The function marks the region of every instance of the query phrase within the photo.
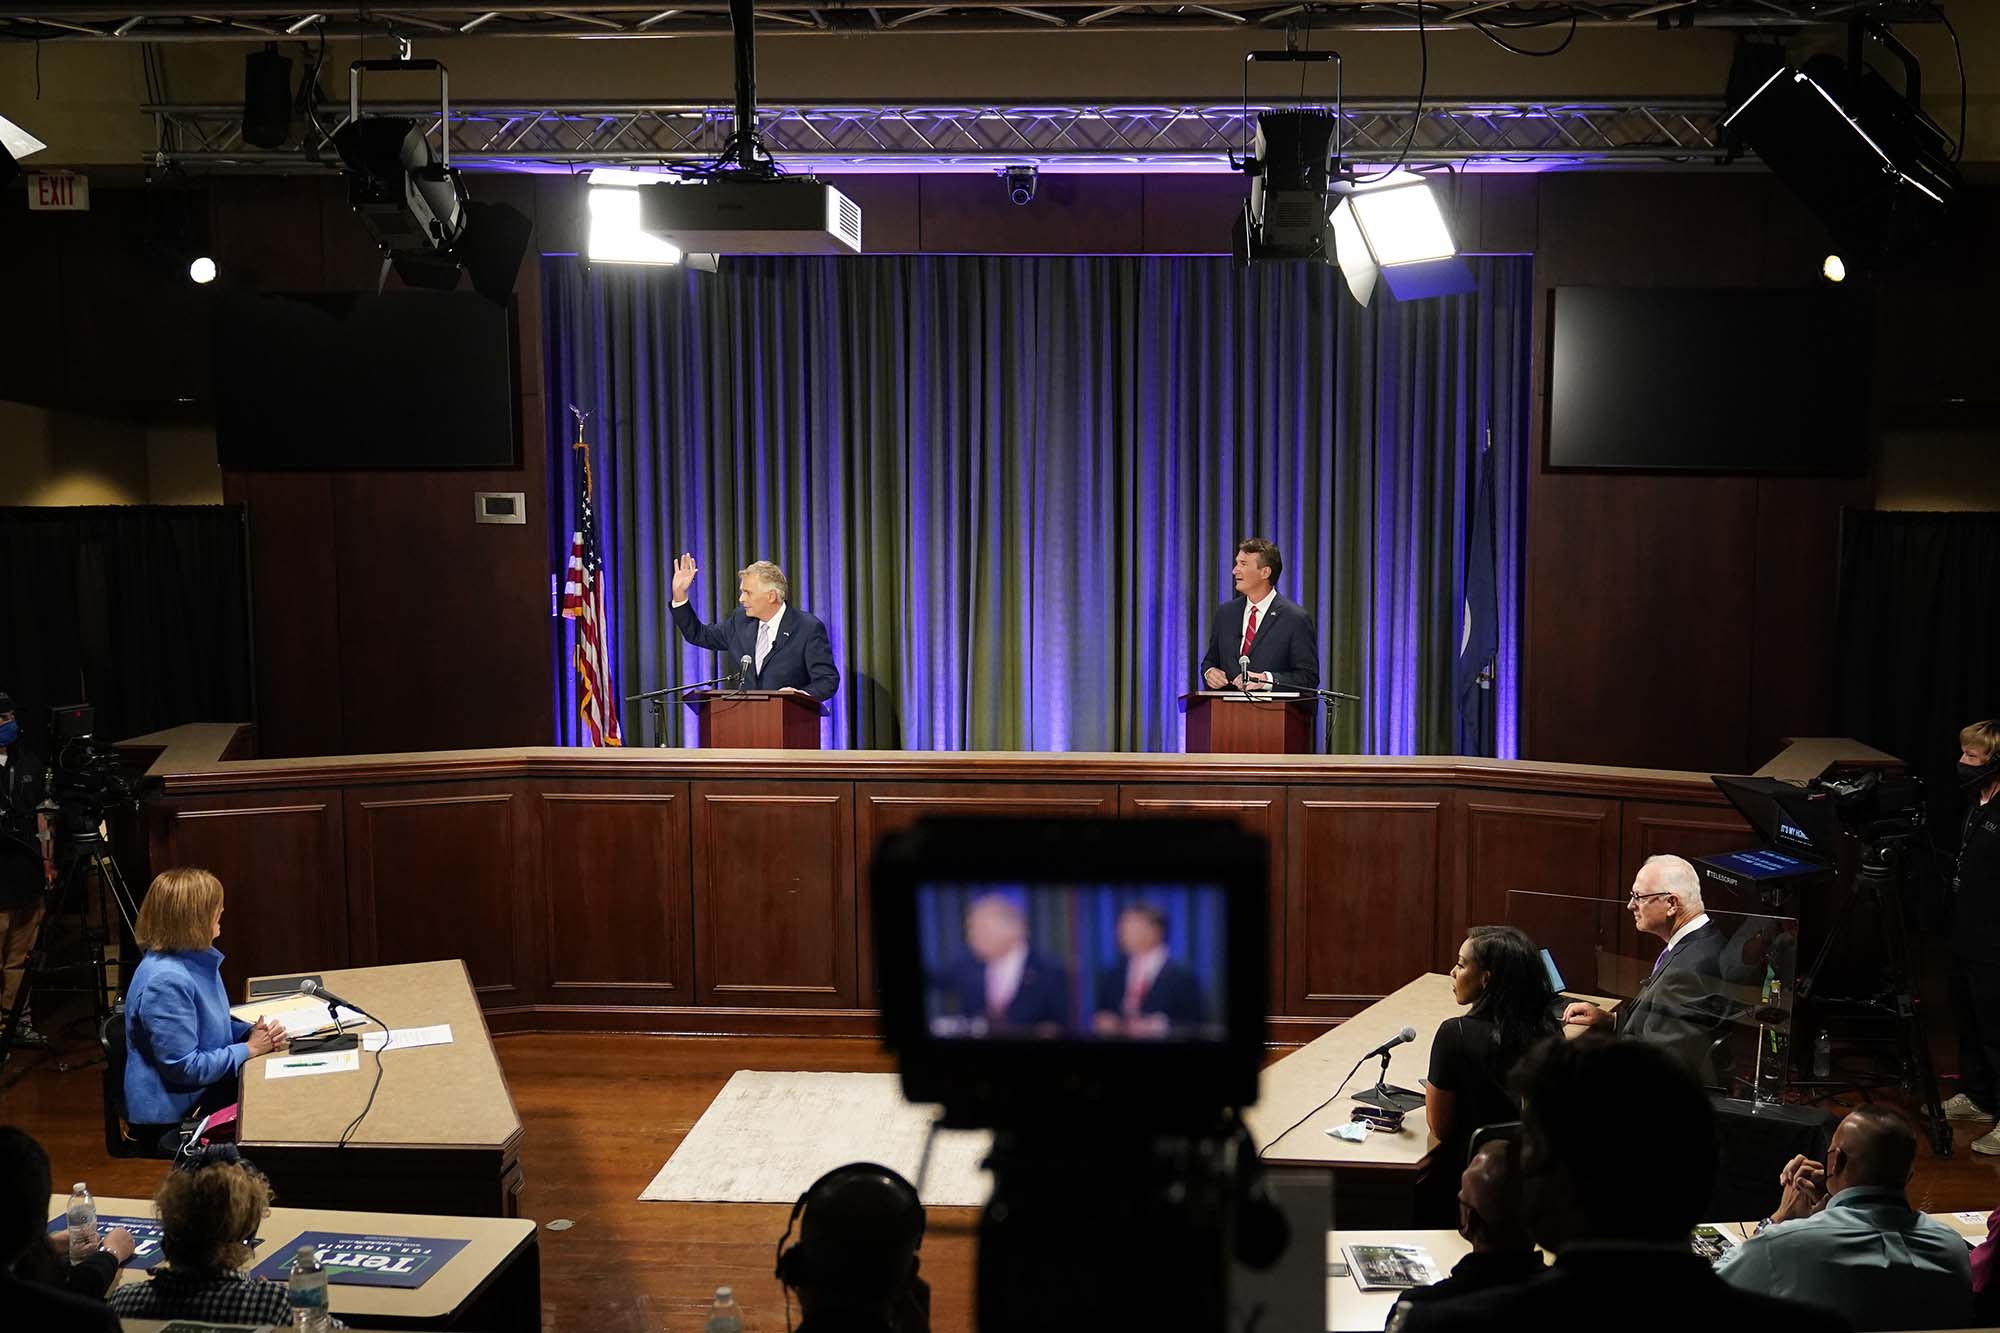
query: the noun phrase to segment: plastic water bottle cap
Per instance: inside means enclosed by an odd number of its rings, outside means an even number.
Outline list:
[[[73,1186],[73,1193],[87,1193],[87,1188],[86,1183],[82,1181],[78,1181]]]
[[[716,1295],[717,1302],[727,1302],[733,1300],[733,1290],[729,1287],[726,1286],[717,1288]]]

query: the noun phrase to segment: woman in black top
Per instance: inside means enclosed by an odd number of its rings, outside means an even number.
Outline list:
[[[1426,1093],[1426,1112],[1430,1129],[1440,1142],[1418,1201],[1420,1225],[1456,1225],[1457,1189],[1472,1134],[1480,1126],[1518,1119],[1518,1106],[1506,1088],[1514,1066],[1533,1044],[1560,1031],[1554,1013],[1554,993],[1538,950],[1524,933],[1511,927],[1475,927],[1460,947],[1451,972],[1455,1002],[1468,1006],[1466,1014],[1443,1021],[1434,1037]]]

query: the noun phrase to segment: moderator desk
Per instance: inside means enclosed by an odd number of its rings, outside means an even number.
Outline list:
[[[464,963],[453,960],[321,972],[326,988],[369,1009],[393,1029],[450,1024],[452,1043],[382,1051],[382,1078],[373,1105],[343,1149],[340,1136],[368,1103],[377,1055],[363,1050],[358,1070],[270,1080],[265,1056],[244,1065],[240,1105],[239,1145],[271,1178],[280,1198],[292,1205],[315,1206],[361,1203],[399,1212],[515,1218],[523,1179],[519,1159],[523,1131]]]
[[[1408,1025],[1416,1030],[1416,1039],[1394,1050],[1389,1082],[1416,1091],[1429,1068],[1432,1042],[1440,1023],[1465,1011],[1453,1001],[1449,976],[1432,972],[1416,978],[1331,1031],[1266,1067],[1261,1073],[1259,1101],[1244,1116],[1266,1164],[1326,1168],[1333,1172],[1335,1221],[1348,1226],[1384,1226],[1408,1222],[1413,1191],[1436,1145],[1421,1107],[1406,1114],[1403,1130],[1395,1133],[1372,1132],[1360,1143],[1330,1137],[1326,1130],[1350,1121],[1357,1102],[1352,1094],[1374,1087],[1378,1065],[1373,1061],[1355,1070],[1356,1061]],[[1354,1075],[1339,1098],[1327,1101],[1351,1069]],[[1572,996],[1609,1006],[1615,1003],[1599,996]]]
[[[319,1231],[464,1239],[469,1243],[419,1288],[407,1289],[330,1284],[330,1302],[334,1314],[350,1325],[370,1329],[473,1329],[498,1333],[539,1333],[541,1322],[539,1254],[535,1222],[523,1219],[431,1216],[275,1207],[261,1226],[248,1271],[271,1255],[289,1253],[302,1233]],[[99,1197],[99,1216],[156,1217],[151,1199]],[[119,1273],[118,1286],[146,1280],[147,1273],[127,1268]],[[68,1197],[50,1195],[50,1221],[62,1216]],[[125,1321],[125,1329],[163,1327],[160,1322]]]

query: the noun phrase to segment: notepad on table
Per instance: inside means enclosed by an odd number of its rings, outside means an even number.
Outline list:
[[[280,1026],[291,1037],[313,1036],[334,1031],[336,1025],[324,1001],[296,994],[261,998],[233,1007],[230,1012],[235,1019],[253,1024],[261,1019],[268,1019]],[[340,1025],[350,1028],[360,1026],[370,1021],[362,1013],[343,1005],[339,1009]]]

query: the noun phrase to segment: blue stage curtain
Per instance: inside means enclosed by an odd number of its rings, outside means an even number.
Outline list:
[[[1474,258],[1475,292],[1431,301],[1356,306],[1333,268],[1304,262],[1241,268],[1214,258],[883,257],[725,260],[720,273],[626,268],[556,258],[544,263],[552,490],[551,566],[561,568],[574,512],[571,404],[589,411],[619,690],[625,693],[718,675],[716,656],[678,643],[669,612],[672,557],[691,550],[703,568],[691,599],[705,621],[734,605],[737,568],[767,558],[786,568],[795,604],[827,621],[844,678],[825,736],[829,746],[1170,752],[1184,747],[1177,695],[1194,686],[1212,612],[1228,596],[1234,543],[1253,534],[1276,540],[1286,561],[1279,588],[1317,617],[1324,685],[1364,696],[1333,718],[1330,748],[1367,753],[1450,753],[1458,742],[1454,681],[1481,442],[1492,433],[1499,625],[1494,750],[1515,754],[1532,297],[1528,258]],[[555,633],[559,735],[578,742],[570,624]],[[678,708],[669,712],[668,742],[693,737]],[[640,743],[645,716],[626,708],[627,743]]]

